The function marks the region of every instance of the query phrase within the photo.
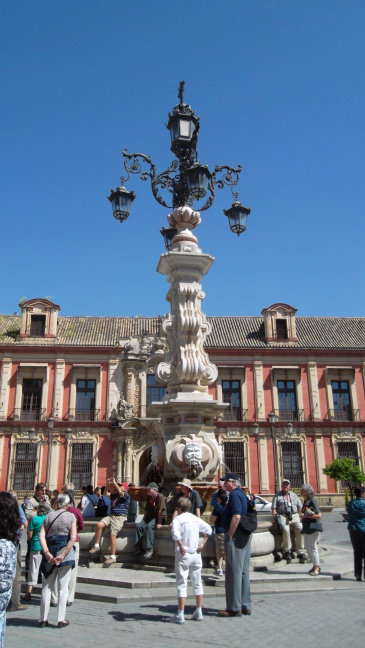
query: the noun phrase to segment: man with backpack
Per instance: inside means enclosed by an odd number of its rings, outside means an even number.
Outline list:
[[[116,563],[116,539],[123,526],[127,519],[130,500],[128,492],[128,484],[124,482],[122,483],[117,483],[114,476],[108,480],[108,484],[111,494],[110,496],[111,508],[110,514],[103,518],[96,526],[94,546],[89,552],[91,555],[100,553],[100,541],[104,528],[110,527],[110,538],[111,556],[102,564],[105,568],[110,567],[111,564]]]
[[[230,617],[246,615],[251,615],[250,583],[249,576],[249,567],[251,552],[251,544],[252,534],[245,532],[240,528],[241,516],[247,516],[250,506],[247,497],[241,489],[241,483],[237,474],[231,472],[225,476],[224,488],[230,495],[229,500],[224,510],[222,518],[222,525],[225,530],[225,543],[226,565],[225,577],[226,597],[226,609],[218,611],[221,617]]]

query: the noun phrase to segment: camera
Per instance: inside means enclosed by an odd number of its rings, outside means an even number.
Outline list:
[[[288,520],[291,521],[292,521],[293,517],[292,513],[290,510],[288,513]]]

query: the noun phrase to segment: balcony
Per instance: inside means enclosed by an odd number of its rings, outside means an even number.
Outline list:
[[[247,421],[248,417],[248,411],[247,409],[243,410],[240,408],[230,407],[226,409],[225,409],[223,413],[223,420],[226,421]]]
[[[332,409],[328,411],[328,416],[329,420],[336,421],[349,421],[358,422],[360,421],[359,410],[350,408],[342,408],[340,409]]]
[[[100,421],[100,409],[82,409],[70,408],[68,412],[67,420],[72,421]]]
[[[45,421],[47,417],[46,416],[46,408],[25,409],[21,408],[15,408],[9,418],[13,420],[28,421]]]
[[[275,410],[275,413],[278,419],[278,421],[293,421],[304,422],[305,418],[304,415],[304,411],[305,410],[302,409],[298,410]]]

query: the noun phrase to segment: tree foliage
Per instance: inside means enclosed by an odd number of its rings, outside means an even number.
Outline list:
[[[351,458],[343,458],[341,459],[335,459],[332,463],[327,465],[323,470],[323,473],[336,481],[343,481],[350,492],[351,498],[353,500],[353,489],[355,485],[365,483],[365,474],[361,472],[360,468]]]

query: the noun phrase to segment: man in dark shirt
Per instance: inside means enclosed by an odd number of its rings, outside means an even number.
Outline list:
[[[135,550],[134,555],[138,555],[143,552],[142,543],[144,530],[146,529],[146,551],[144,555],[144,559],[150,559],[152,556],[154,551],[153,547],[154,543],[154,529],[160,529],[163,523],[165,523],[167,515],[165,498],[162,494],[158,492],[158,485],[154,482],[150,482],[147,487],[148,494],[144,516],[141,522],[137,523],[135,527]]]
[[[194,490],[192,484],[191,480],[185,478],[177,484],[181,486],[180,490],[179,499],[181,496],[189,498],[192,504],[191,513],[197,516],[197,517],[201,517],[201,512],[200,510],[203,505],[202,501],[198,492]],[[178,512],[176,507],[173,515],[173,519],[177,516]]]
[[[250,584],[249,577],[249,567],[251,551],[251,542],[252,534],[246,534],[238,528],[241,516],[247,514],[248,504],[247,498],[241,489],[241,483],[237,474],[231,472],[225,476],[224,489],[231,494],[223,513],[222,522],[225,532],[225,543],[226,565],[225,577],[226,597],[226,609],[218,611],[221,617],[229,617],[247,615],[251,614]]]
[[[103,563],[103,567],[107,567],[116,562],[116,540],[118,535],[127,519],[130,501],[130,497],[128,493],[128,483],[117,483],[114,476],[108,480],[108,487],[111,493],[110,497],[111,505],[111,514],[103,518],[96,526],[94,547],[90,550],[90,554],[100,553],[100,546],[99,544],[104,527],[110,527],[110,543],[111,553],[109,558]]]

